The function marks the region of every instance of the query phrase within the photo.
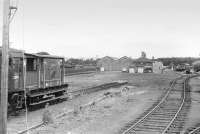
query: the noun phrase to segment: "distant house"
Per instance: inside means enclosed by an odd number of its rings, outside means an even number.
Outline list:
[[[146,53],[142,52],[141,57],[133,61],[132,66],[131,64],[130,68],[134,68],[135,73],[142,73],[149,72],[153,72],[153,60],[146,58]]]
[[[149,59],[146,57],[146,53],[144,52],[142,52],[141,57],[140,56],[137,60],[136,58],[129,67],[129,73],[162,73],[163,69],[163,65],[162,62],[161,62],[154,60],[154,57],[153,59]]]
[[[196,61],[192,63],[193,69],[195,72],[199,72],[200,70],[200,60]]]
[[[162,73],[163,67],[162,62],[156,61],[153,59],[148,59],[145,52],[142,52],[141,57],[138,58],[133,60],[132,58],[126,56],[119,58],[119,59],[107,56],[100,59],[97,63],[98,68],[100,68],[100,71],[119,71],[133,73],[148,73],[152,72],[157,73]]]
[[[125,56],[123,57],[121,57],[118,61],[118,68],[119,66],[118,70],[123,72],[127,72],[129,68],[129,67],[132,63],[133,59],[132,61],[132,58]]]
[[[113,71],[113,67],[114,69],[113,64],[115,60],[114,58],[107,56],[102,58],[97,62],[97,65],[100,69],[102,71]]]
[[[137,71],[137,69],[135,65],[133,64],[129,66],[128,72],[131,73],[137,73],[136,69]]]
[[[156,73],[163,73],[163,72],[164,66],[163,68],[163,63],[158,61],[154,61],[153,66],[153,72]]]
[[[132,64],[132,59],[130,58],[125,56],[119,59],[107,56],[105,57],[104,57],[98,61],[97,65],[100,69],[102,71],[128,71],[129,66]]]

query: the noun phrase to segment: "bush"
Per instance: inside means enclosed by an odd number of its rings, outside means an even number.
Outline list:
[[[200,64],[196,64],[194,65],[193,66],[195,72],[196,72],[200,71]]]

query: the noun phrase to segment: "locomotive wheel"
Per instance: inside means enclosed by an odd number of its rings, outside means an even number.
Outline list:
[[[10,105],[12,109],[12,111],[17,111],[17,109],[19,109],[23,108],[24,100],[24,96],[22,95],[18,95],[20,94],[16,93],[14,94],[13,94],[10,101]]]

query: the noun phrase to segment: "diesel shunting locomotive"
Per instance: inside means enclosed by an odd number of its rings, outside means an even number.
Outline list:
[[[65,62],[63,57],[54,56],[50,55],[46,55],[26,53],[24,51],[13,49],[9,49],[9,57],[8,80],[8,110],[13,110],[15,111],[19,109],[23,109],[26,103],[28,107],[29,107],[38,105],[46,103],[50,101],[58,100],[62,100],[66,98],[66,93],[68,86],[68,84],[64,83],[64,62]],[[1,56],[0,58],[0,64],[1,62]],[[2,52],[1,50],[0,53]],[[0,56],[2,55],[1,53]]]

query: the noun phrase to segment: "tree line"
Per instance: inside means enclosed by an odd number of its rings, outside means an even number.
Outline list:
[[[73,66],[74,65],[81,65],[86,66],[84,65],[96,66],[97,65],[97,61],[100,59],[89,58],[87,59],[79,58],[70,58],[66,60],[65,63],[65,64]]]
[[[177,66],[178,65],[187,63],[188,64],[192,65],[193,62],[199,60],[200,60],[200,58],[186,57],[174,57],[168,58],[169,57],[165,58],[158,58],[158,60],[162,62],[164,66],[168,66],[172,65],[172,64]]]
[[[188,57],[166,57],[164,58],[159,58],[155,59],[158,60],[162,62],[164,66],[168,66],[172,65],[172,64],[176,66],[181,64],[185,64],[186,63],[192,65],[193,62],[199,60],[200,60],[200,58]],[[64,62],[68,65],[87,65],[96,66],[99,59],[90,58],[86,59],[80,58],[70,58],[68,59]]]

